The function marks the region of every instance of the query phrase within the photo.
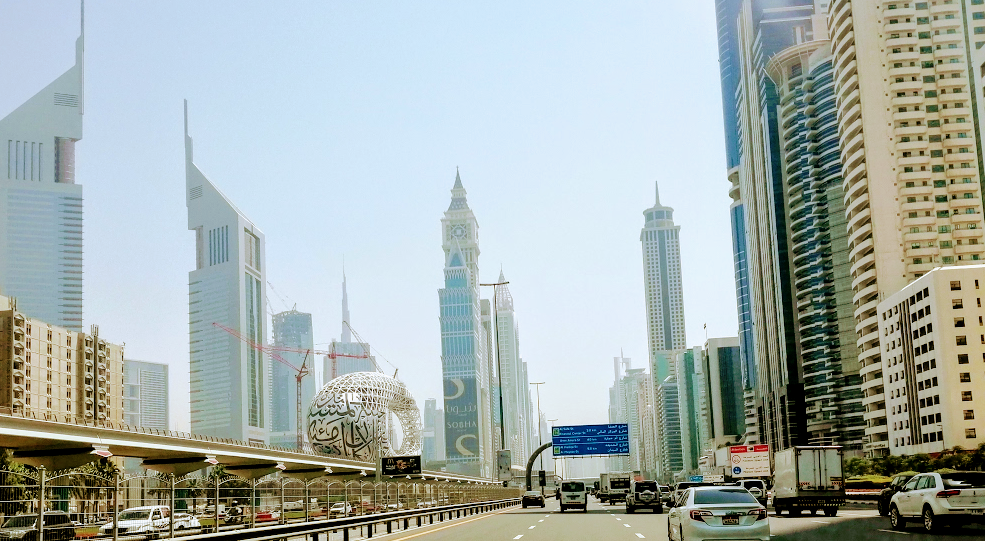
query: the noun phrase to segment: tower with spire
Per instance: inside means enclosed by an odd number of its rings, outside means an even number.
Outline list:
[[[322,384],[326,384],[333,379],[346,374],[357,372],[374,372],[378,370],[375,358],[372,354],[370,344],[362,342],[352,342],[351,323],[347,290],[347,281],[344,268],[343,269],[342,296],[342,322],[341,341],[333,340],[330,346],[330,354],[323,357]]]
[[[17,298],[19,309],[30,316],[63,327],[81,332],[83,325],[83,187],[75,181],[75,143],[82,139],[84,100],[84,10],[83,6],[80,34],[76,42],[76,64],[0,121],[0,140],[5,147],[0,153],[0,294]]]
[[[490,410],[489,377],[484,353],[488,345],[481,318],[478,266],[478,226],[476,218],[468,205],[460,175],[456,170],[456,178],[451,193],[451,202],[441,221],[444,258],[444,287],[438,291],[444,397],[446,457],[448,470],[464,474],[489,476],[492,468],[490,437],[492,420]]]

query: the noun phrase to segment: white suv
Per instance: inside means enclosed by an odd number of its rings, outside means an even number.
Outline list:
[[[920,520],[927,532],[937,532],[946,524],[985,523],[985,472],[954,472],[952,473],[925,473],[914,476],[890,499],[890,518],[893,529],[902,530],[908,520]]]

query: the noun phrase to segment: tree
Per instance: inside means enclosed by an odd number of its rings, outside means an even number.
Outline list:
[[[980,471],[985,469],[985,443],[981,443],[970,455],[969,464],[969,469],[974,469]]]
[[[885,476],[892,476],[906,469],[904,465],[903,457],[898,455],[889,455],[887,456],[879,457],[873,460],[873,469],[875,473]]]
[[[33,474],[35,469],[13,461],[12,451],[4,448],[0,454],[0,512],[5,516],[15,515],[26,510],[26,500],[32,498],[31,493],[37,493],[36,483],[24,474]]]
[[[846,476],[850,477],[866,475],[872,473],[873,469],[872,463],[867,459],[859,457],[853,457],[844,462],[844,469]]]
[[[903,461],[905,469],[920,472],[926,472],[934,470],[933,464],[934,460],[927,453],[920,453],[918,454],[904,457]]]

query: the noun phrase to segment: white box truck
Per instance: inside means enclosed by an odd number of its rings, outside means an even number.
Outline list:
[[[608,489],[607,500],[609,503],[624,502],[629,491],[632,476],[630,472],[610,472],[607,474],[608,484]]]
[[[774,453],[774,464],[773,506],[777,515],[787,510],[792,515],[800,514],[804,510],[810,510],[813,514],[822,509],[826,516],[837,516],[838,507],[845,504],[845,490],[843,474],[843,449],[839,446],[796,446]]]
[[[609,496],[608,473],[600,473],[600,483],[599,487],[598,496],[600,503],[607,503]]]

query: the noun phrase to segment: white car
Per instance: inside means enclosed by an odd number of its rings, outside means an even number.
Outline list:
[[[329,513],[330,517],[345,516],[351,515],[353,512],[353,508],[351,504],[347,502],[338,502],[329,507]]]
[[[721,486],[687,488],[681,493],[668,515],[668,539],[680,541],[686,539],[733,539],[770,541],[770,529],[767,511],[746,488]]]
[[[166,529],[168,525],[169,508],[165,506],[144,506],[129,508],[119,513],[119,535],[153,535]],[[111,522],[102,526],[99,530],[99,535],[113,535],[113,522]]]
[[[201,528],[199,520],[189,513],[175,513],[174,526],[174,530],[197,529]],[[165,525],[165,529],[169,526]]]
[[[951,473],[925,473],[914,476],[890,499],[890,521],[894,530],[904,530],[907,521],[913,520],[921,522],[925,530],[930,533],[937,532],[944,526],[948,524],[985,523],[985,472],[955,472]]]

